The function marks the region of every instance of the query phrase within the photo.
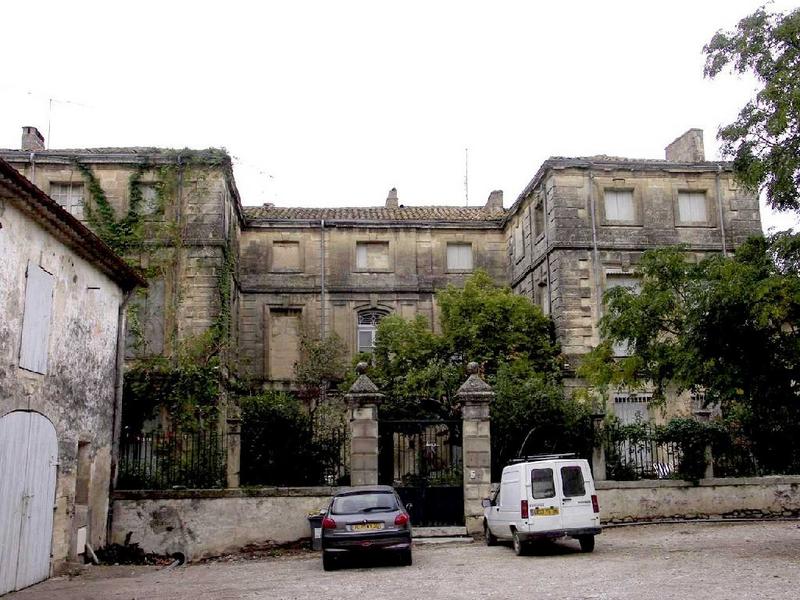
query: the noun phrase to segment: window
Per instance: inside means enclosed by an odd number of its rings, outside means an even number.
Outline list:
[[[561,468],[562,489],[564,497],[577,497],[586,495],[583,473],[581,467],[577,466],[566,466]]]
[[[523,258],[525,254],[523,231],[521,227],[517,226],[514,230],[513,235],[513,247],[514,257],[517,262]]]
[[[76,218],[82,220],[84,219],[84,188],[82,183],[50,183],[50,194],[51,198]]]
[[[544,201],[540,200],[534,207],[534,239],[537,239],[544,234],[545,226]]]
[[[148,216],[154,215],[160,212],[159,199],[155,183],[139,183],[139,189],[141,193],[141,200],[139,206],[139,212],[141,215]]]
[[[633,194],[633,190],[624,190],[606,189],[604,192],[604,198],[605,220],[619,222],[635,222],[635,212]]]
[[[389,258],[389,246],[388,242],[356,242],[356,266],[358,270],[379,271],[387,271],[390,269]]]
[[[637,394],[622,393],[615,394],[613,398],[615,415],[623,425],[645,422],[650,421],[650,410],[649,406],[652,394]]]
[[[370,353],[374,353],[377,328],[379,321],[387,314],[380,311],[365,311],[358,314],[358,325],[357,332],[358,352]]]
[[[616,287],[626,287],[634,293],[638,293],[641,285],[640,278],[632,274],[618,273],[606,273],[606,291]],[[619,341],[614,343],[612,349],[614,356],[630,356],[631,352],[628,340]]]
[[[447,271],[472,271],[473,265],[472,245],[469,243],[447,243]]]
[[[298,272],[302,271],[300,245],[298,241],[273,241],[272,246],[271,271],[276,272]]]
[[[300,359],[301,319],[301,311],[297,309],[285,309],[271,308],[269,318],[269,378],[276,380],[290,380],[294,378],[295,365]]]
[[[678,191],[678,210],[679,222],[685,224],[699,223],[704,224],[708,222],[706,197],[705,192],[683,191]]]
[[[532,469],[531,473],[532,491],[532,497],[535,499],[551,498],[555,496],[555,487],[553,477],[553,470],[549,468],[544,469]]]
[[[19,367],[26,370],[42,374],[47,373],[48,352],[54,283],[54,277],[37,265],[29,263],[27,271],[27,278],[22,329],[22,335],[19,358]]]

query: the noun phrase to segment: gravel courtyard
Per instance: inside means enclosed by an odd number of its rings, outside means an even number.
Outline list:
[[[537,598],[628,599],[697,598],[707,600],[758,598],[800,598],[800,525],[796,522],[759,523],[650,525],[608,529],[598,539],[594,554],[581,554],[574,540],[537,547],[529,556],[516,557],[508,546],[486,547],[481,544],[429,545],[416,547],[413,567],[400,567],[387,564],[368,567],[356,565],[329,573],[323,572],[318,554],[311,554],[253,561],[212,563],[162,570],[152,567],[90,567],[85,575],[73,578],[57,578],[8,596],[9,600],[122,600],[311,599],[360,598],[393,599]]]

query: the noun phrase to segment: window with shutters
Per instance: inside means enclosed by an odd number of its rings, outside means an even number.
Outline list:
[[[640,278],[634,274],[622,273],[606,273],[606,291],[616,287],[622,286],[627,288],[634,293],[638,293],[641,286]],[[628,340],[624,340],[613,344],[612,349],[614,356],[629,356],[632,354]]]
[[[523,259],[525,255],[524,238],[523,231],[522,227],[518,226],[514,228],[513,235],[513,250],[515,262],[518,262]]]
[[[707,201],[705,192],[701,191],[678,191],[678,218],[679,224],[700,225],[705,225],[709,224]]]
[[[67,183],[50,183],[50,197],[61,206],[79,220],[84,220],[84,187],[82,183],[76,183],[71,182]]]
[[[544,235],[545,231],[544,201],[541,198],[534,207],[534,221],[533,225],[534,229],[534,240],[537,240]]]
[[[52,311],[54,283],[54,276],[33,263],[28,264],[21,341],[19,359],[19,367],[26,370],[42,374],[47,374],[49,340]]]
[[[468,272],[473,270],[473,256],[471,243],[447,243],[447,271],[452,272]]]
[[[356,269],[360,271],[390,271],[389,248],[389,243],[382,241],[356,242]]]
[[[387,313],[375,310],[363,311],[358,314],[357,339],[358,352],[362,353],[374,353],[375,345],[378,323]]]
[[[632,224],[636,224],[636,214],[633,190],[604,189],[604,213],[606,222]]]

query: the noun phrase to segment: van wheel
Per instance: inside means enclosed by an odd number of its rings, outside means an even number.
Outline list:
[[[493,546],[497,545],[498,540],[496,536],[492,534],[488,527],[488,523],[484,522],[484,526],[485,544],[488,546]]]
[[[515,530],[513,530],[512,535],[513,548],[516,555],[521,556],[525,555],[527,548],[520,538],[518,532]]]
[[[595,539],[593,535],[589,535],[587,536],[581,536],[578,538],[580,543],[581,551],[585,553],[589,553],[593,551],[595,547]]]

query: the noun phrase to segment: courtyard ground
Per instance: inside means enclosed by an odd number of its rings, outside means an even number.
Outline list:
[[[89,567],[84,575],[72,578],[56,578],[6,597],[10,600],[101,600],[334,599],[338,598],[415,599],[527,598],[546,599],[697,599],[710,600],[758,598],[793,599],[800,597],[800,526],[796,521],[727,524],[694,523],[639,526],[607,529],[598,539],[594,554],[581,554],[574,539],[535,548],[530,556],[516,557],[509,546],[485,547],[481,543],[415,547],[413,567],[389,565],[355,566],[327,573],[322,570],[320,556],[314,553],[247,561],[205,563],[169,569],[150,567]]]

